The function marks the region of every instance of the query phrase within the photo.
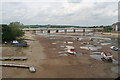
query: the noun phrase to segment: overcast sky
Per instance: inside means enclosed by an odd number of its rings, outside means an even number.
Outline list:
[[[11,22],[18,21],[24,24],[54,24],[71,25],[85,25],[83,26],[100,25],[110,25],[118,21],[118,4],[117,0],[114,0],[114,3],[113,0],[106,0],[106,2],[105,2],[101,0],[81,0],[28,0],[11,0],[11,2],[7,0],[4,0],[2,3],[2,11],[0,8],[0,12],[2,12],[2,18],[2,23],[7,23],[7,24]]]

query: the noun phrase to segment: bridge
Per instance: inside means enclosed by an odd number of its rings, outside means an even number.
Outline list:
[[[87,32],[92,32],[103,31],[103,28],[49,28],[45,29],[31,28],[23,28],[22,30],[25,32],[29,32],[27,31],[31,32],[30,31],[35,33],[36,32],[41,32],[42,33],[44,31],[48,32],[46,33],[51,33],[51,31],[55,31],[57,33],[61,31],[59,30],[64,30],[65,34],[66,32],[67,34],[68,30],[73,30],[71,31],[75,33],[80,31],[84,33]]]

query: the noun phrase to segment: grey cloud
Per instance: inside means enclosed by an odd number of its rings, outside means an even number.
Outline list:
[[[54,24],[65,24],[82,25],[96,25],[107,24],[111,24],[117,21],[117,16],[115,15],[115,11],[117,11],[117,3],[108,3],[110,2],[104,3],[92,3],[89,6],[87,2],[84,6],[82,2],[78,4],[70,4],[54,2],[50,3],[45,2],[37,3],[30,3],[32,2],[24,3],[18,3],[20,2],[15,3],[11,3],[7,2],[9,3],[3,3],[3,21],[4,23],[8,23],[12,21],[19,21],[25,24],[49,24],[47,23]],[[78,0],[80,1],[82,0]]]
[[[72,3],[79,3],[83,0],[67,0],[67,2]]]

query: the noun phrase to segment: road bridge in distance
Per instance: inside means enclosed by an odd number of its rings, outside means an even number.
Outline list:
[[[59,33],[61,31],[59,30],[63,30],[64,33],[66,33],[70,30],[72,30],[73,33],[78,33],[76,32],[81,31],[83,33],[88,32],[92,32],[103,31],[103,28],[49,28],[45,29],[31,28],[23,28],[22,30],[25,32],[33,32],[34,33],[39,32],[43,33],[41,32],[46,31],[47,33],[51,33],[52,31],[56,31],[54,32]]]

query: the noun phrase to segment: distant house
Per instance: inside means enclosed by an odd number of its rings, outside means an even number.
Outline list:
[[[120,22],[119,22],[112,24],[112,27],[113,31],[120,31]]]

